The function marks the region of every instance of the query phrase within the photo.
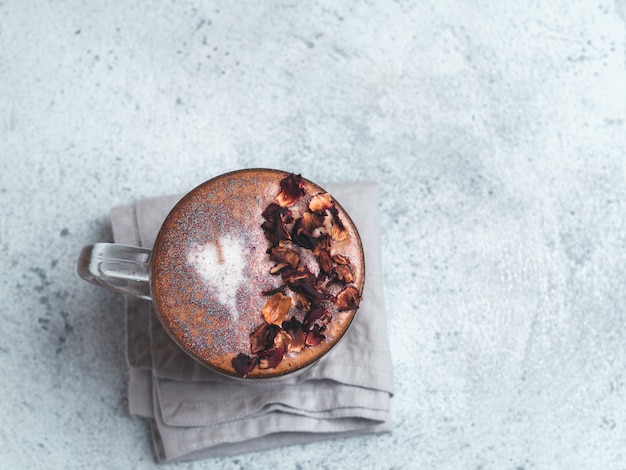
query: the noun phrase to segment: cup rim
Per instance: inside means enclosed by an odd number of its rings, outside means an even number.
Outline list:
[[[160,247],[167,223],[178,217],[179,210],[186,205],[191,198],[204,188],[224,179],[235,177],[240,174],[246,174],[259,172],[275,174],[284,177],[293,173],[289,171],[260,167],[233,170],[214,176],[197,185],[182,196],[170,211],[164,220],[159,230],[152,249],[151,264],[150,288],[153,307],[160,324],[177,346],[190,357],[201,365],[222,376],[244,382],[263,382],[277,380],[295,376],[316,364],[322,359],[327,357],[344,338],[347,333],[351,328],[358,313],[358,307],[353,310],[347,319],[347,323],[324,351],[315,355],[309,360],[297,365],[294,369],[274,374],[270,372],[260,375],[254,375],[242,377],[220,368],[201,358],[185,347],[181,340],[168,326],[161,311],[159,296],[155,296],[153,280],[153,276],[157,262]],[[343,206],[331,195],[334,202],[338,207],[342,216],[346,218],[357,240],[359,261],[361,268],[361,276],[357,285],[360,294],[363,294],[366,276],[365,254],[361,237],[357,226]],[[301,177],[319,192],[328,192],[321,186],[307,178]],[[266,368],[266,372],[272,370]]]

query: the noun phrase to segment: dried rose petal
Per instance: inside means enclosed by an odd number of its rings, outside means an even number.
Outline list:
[[[340,265],[334,268],[334,270],[336,275],[339,280],[345,283],[349,283],[354,282],[354,278],[352,270],[350,265]]]
[[[261,313],[266,322],[272,324],[277,325],[281,325],[291,307],[292,301],[291,297],[286,296],[278,291],[269,299],[267,301],[263,307]]]
[[[256,358],[252,358],[246,354],[240,353],[232,360],[232,365],[235,370],[236,374],[241,377],[245,377],[253,370],[256,365]]]
[[[273,275],[279,274],[285,270],[286,269],[290,267],[290,265],[286,263],[279,263],[272,267],[269,272]]]
[[[274,339],[280,329],[278,326],[272,324],[264,323],[257,327],[250,337],[250,342],[251,352],[255,354],[272,347],[273,345]]]
[[[323,235],[325,236],[320,237],[317,244],[314,249],[313,253],[317,258],[320,269],[323,273],[329,273],[332,267],[332,263],[330,251],[330,237],[327,235]]]
[[[282,328],[277,334],[274,339],[274,343],[273,344],[274,348],[281,348],[285,351],[288,351],[292,340],[291,336]]]
[[[318,321],[322,324],[326,324],[332,318],[332,314],[328,310],[324,308],[320,305],[316,305],[305,315],[303,324],[306,329],[310,329],[313,324]]]
[[[282,240],[290,240],[290,235],[285,225],[291,223],[293,220],[290,210],[272,202],[264,211],[262,215],[265,220],[261,226],[263,229],[266,237],[270,242],[274,246],[278,245]]]
[[[277,217],[281,217],[287,224],[293,222],[293,217],[289,208],[283,207],[278,204],[274,203],[270,203],[262,213],[262,217],[266,220],[272,220]]]
[[[294,269],[298,266],[300,259],[298,253],[294,250],[284,246],[280,245],[271,248],[270,253],[270,259],[282,265],[286,264],[290,266]]]
[[[348,265],[351,263],[350,262],[349,258],[343,255],[339,254],[336,254],[332,256],[332,261],[340,265]]]
[[[311,199],[309,203],[309,209],[313,212],[320,213],[332,207],[334,203],[333,202],[330,193],[321,193],[314,195]]]
[[[332,218],[331,235],[334,240],[340,241],[345,239],[349,236],[348,231],[341,220],[336,206],[334,206],[329,209]]]
[[[284,330],[288,333],[291,338],[291,343],[290,343],[288,351],[298,352],[305,346],[306,336],[304,331],[304,327],[302,323],[293,316],[289,321],[285,321],[282,326]]]
[[[311,273],[307,266],[302,265],[295,269],[288,269],[282,272],[282,276],[283,282],[288,283],[305,282],[310,283],[315,282],[315,274]]]
[[[307,210],[302,216],[302,220],[301,225],[303,231],[308,234],[314,237],[318,236],[321,231],[317,230],[324,226],[325,217],[323,215],[314,213]]]
[[[343,285],[354,282],[353,270],[347,257],[340,254],[331,255],[332,242],[345,239],[350,236],[329,193],[319,193],[310,198],[306,207],[304,203],[289,209],[304,196],[306,184],[300,175],[288,174],[280,183],[280,195],[261,213],[265,221],[261,226],[270,244],[268,251],[269,259],[275,263],[270,270],[270,274],[281,275],[283,286],[262,291],[262,295],[271,296],[260,311],[265,322],[256,328],[250,336],[251,357],[242,353],[232,361],[238,375],[245,376],[254,368],[267,369],[275,368],[280,363],[287,352],[297,352],[308,346],[315,346],[326,339],[324,333],[336,309],[330,307],[331,301],[339,311],[357,308],[361,299],[359,290],[351,284],[334,297],[327,291],[330,285],[336,283]],[[319,264],[319,273],[315,276],[306,265],[312,255]],[[304,317],[302,321],[293,316],[285,321],[295,299],[295,307]],[[309,249],[312,254],[308,255],[302,249]],[[306,256],[307,263],[302,262],[301,256]]]
[[[297,307],[304,310],[309,310],[311,306],[311,303],[309,299],[308,299],[303,295],[295,291],[294,296],[294,297],[296,301],[296,307]]]
[[[262,295],[265,296],[269,296],[274,295],[274,294],[279,292],[283,294],[285,294],[285,286],[281,286],[277,288],[273,288],[268,290],[262,291]]]
[[[339,311],[351,310],[357,308],[360,302],[361,298],[358,289],[354,286],[351,285],[347,287],[337,295],[334,303],[336,307]]]
[[[320,326],[314,323],[312,330],[307,331],[306,336],[305,344],[308,346],[316,346],[325,339],[325,336],[322,334]]]
[[[281,207],[288,206],[293,204],[299,200],[305,193],[304,188],[304,182],[301,175],[290,174],[280,181],[281,192],[276,199]]]
[[[284,349],[281,347],[266,350],[259,353],[259,361],[258,365],[259,369],[268,369],[275,368],[282,360],[284,356]]]
[[[317,302],[321,302],[328,299],[328,295],[322,292],[312,284],[307,282],[299,281],[300,282],[291,283],[288,285],[291,290],[298,293],[302,295],[310,301],[314,303]]]
[[[291,231],[290,237],[293,242],[298,245],[302,247],[310,250],[314,249],[317,243],[317,238],[312,235],[304,230],[303,226],[303,222],[302,218],[298,218],[295,222]]]

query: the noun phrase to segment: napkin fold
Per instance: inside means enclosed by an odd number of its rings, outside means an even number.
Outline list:
[[[382,282],[379,230],[378,189],[376,183],[324,184],[323,186],[348,212],[359,230],[365,251],[366,277],[362,302],[351,327],[339,344],[314,366],[298,374],[273,382],[253,381],[249,384],[231,380],[210,370],[192,359],[177,346],[158,322],[149,301],[126,297],[126,351],[129,369],[129,413],[151,420],[156,459],[163,462],[233,455],[291,445],[370,433],[391,431],[390,400],[393,393],[392,367],[387,334]],[[141,200],[134,204],[114,207],[110,214],[115,242],[151,248],[164,219],[181,196],[176,195]]]

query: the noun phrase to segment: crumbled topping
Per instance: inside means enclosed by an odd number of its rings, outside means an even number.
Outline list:
[[[270,253],[270,259],[278,264],[289,266],[293,269],[297,268],[300,260],[298,253],[294,250],[284,246],[279,245],[271,248]]]
[[[336,307],[339,311],[343,311],[347,310],[356,309],[358,306],[361,298],[358,290],[355,286],[351,285],[347,287],[336,296],[334,303]]]
[[[313,196],[309,203],[309,209],[313,212],[318,213],[322,213],[328,209],[330,209],[334,204],[331,197],[330,193],[321,193]]]
[[[293,221],[293,220],[290,210],[275,203],[272,203],[263,211],[262,216],[265,220],[261,227],[263,228],[266,237],[272,246],[276,246],[283,240],[290,240],[290,235],[285,226]]]
[[[242,353],[240,353],[233,359],[232,364],[237,374],[242,377],[246,377],[254,368],[257,364],[257,358],[254,359],[247,355]]]
[[[280,331],[280,327],[273,324],[261,323],[250,336],[250,348],[252,353],[255,354],[260,352],[273,346],[275,336]]]
[[[284,350],[281,346],[277,348],[273,348],[262,351],[259,354],[259,361],[258,365],[259,369],[268,369],[275,368],[282,360],[284,356]]]
[[[331,248],[331,238],[327,235],[322,235],[318,240],[318,242],[313,250],[313,253],[316,257],[318,261],[319,265],[321,271],[326,274],[330,273],[332,267]]]
[[[276,199],[281,207],[293,205],[296,202],[305,194],[304,187],[304,182],[302,179],[301,175],[290,174],[280,181],[281,191]]]
[[[304,201],[304,210],[297,202],[306,195],[304,181],[300,175],[290,174],[280,181],[280,191],[275,202],[270,203],[262,213],[263,221],[261,227],[270,245],[267,251],[269,258],[275,264],[268,272],[282,281],[281,285],[262,292],[268,299],[261,310],[261,322],[250,335],[250,355],[241,352],[231,361],[236,373],[239,377],[245,377],[257,367],[261,369],[272,369],[278,366],[286,354],[297,354],[305,348],[314,348],[327,339],[325,333],[329,324],[333,321],[333,312],[357,309],[361,298],[359,290],[354,284],[354,275],[350,260],[342,254],[332,253],[334,242],[348,239],[349,233],[341,219],[335,201],[326,192],[314,194]],[[308,257],[317,262],[319,274],[314,274],[303,260],[304,252],[310,253]],[[330,293],[329,286],[338,284],[343,288],[335,297]]]
[[[339,215],[337,208],[333,205],[329,210],[332,220],[331,232],[330,232],[333,239],[339,241],[346,239],[349,235],[347,230],[343,224]]]
[[[333,268],[336,275],[337,279],[345,283],[349,283],[354,282],[353,272],[350,265],[340,265]]]
[[[292,301],[291,297],[286,296],[278,291],[266,302],[261,312],[264,319],[268,324],[281,325],[291,307]]]

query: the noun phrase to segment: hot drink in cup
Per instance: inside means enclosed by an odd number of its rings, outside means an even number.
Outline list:
[[[354,223],[338,202],[322,188],[298,175],[269,169],[251,169],[227,173],[203,183],[181,199],[165,219],[146,264],[149,275],[150,296],[158,319],[177,344],[195,359],[210,368],[229,376],[252,379],[282,376],[305,368],[326,354],[343,336],[352,322],[361,300],[365,274],[364,257],[360,238]],[[93,281],[94,273],[82,276]]]

